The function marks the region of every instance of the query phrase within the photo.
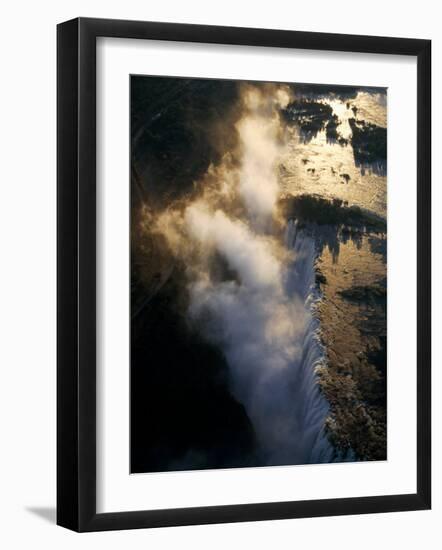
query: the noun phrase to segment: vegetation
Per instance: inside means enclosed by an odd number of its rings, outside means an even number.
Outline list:
[[[382,286],[378,285],[374,286],[356,286],[340,291],[341,296],[348,300],[355,301],[360,303],[361,301],[372,302],[381,299],[386,299],[386,288]]]
[[[356,285],[338,290],[330,281],[337,275],[319,262],[315,269],[316,281],[320,285],[325,297],[319,313],[325,326],[333,328],[329,332],[321,333],[327,354],[327,364],[317,369],[318,383],[330,406],[330,413],[326,425],[329,437],[336,450],[337,456],[359,460],[386,460],[386,289],[385,280],[372,285]],[[339,199],[330,200],[314,195],[288,196],[280,199],[280,210],[287,219],[297,219],[299,224],[309,224],[317,237],[318,247],[327,246],[334,259],[333,270],[341,269],[337,261],[340,246],[350,238],[360,244],[365,237],[369,247],[377,246],[379,254],[384,249],[375,241],[376,235],[386,233],[386,221],[376,214],[348,204]],[[347,340],[348,322],[354,323],[352,330],[359,334],[357,342],[350,345]],[[351,303],[352,312],[344,315],[336,314],[336,309],[346,311]],[[359,347],[365,341],[366,349]],[[330,306],[331,296],[334,306]]]
[[[351,118],[349,122],[352,132],[351,142],[353,147],[355,162],[359,165],[364,164],[368,164],[379,161],[386,161],[387,155],[387,129],[380,127],[373,124]]]
[[[340,362],[330,355],[328,365],[320,368],[317,372],[320,386],[330,405],[331,412],[326,423],[329,436],[338,453],[347,458],[351,452],[357,460],[383,460],[387,459],[386,438],[386,361],[385,338],[381,347],[373,351],[363,353],[351,360]]]
[[[337,116],[333,115],[329,120],[326,127],[326,136],[328,141],[330,142],[334,142],[338,141],[339,137],[338,135],[337,128],[339,124],[339,120]]]
[[[280,200],[280,208],[285,217],[289,219],[296,219],[300,222],[313,222],[319,225],[324,225],[326,224],[348,226],[355,228],[365,228],[372,231],[379,232],[386,232],[386,222],[384,219],[372,212],[364,210],[357,206],[347,206],[341,199],[328,199],[315,195],[309,194],[299,195],[300,196],[287,195]]]
[[[302,135],[307,142],[317,135],[318,132],[325,128],[326,125],[331,122],[330,132],[333,134],[333,124],[337,125],[337,121],[335,120],[331,106],[325,103],[301,99],[303,100],[296,100],[289,104],[283,112],[283,116],[287,122],[295,122],[300,128]]]

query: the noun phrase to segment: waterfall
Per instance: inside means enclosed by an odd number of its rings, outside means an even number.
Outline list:
[[[260,465],[303,464],[333,461],[333,450],[324,431],[324,423],[328,413],[328,405],[316,382],[315,368],[324,363],[325,357],[318,333],[319,327],[315,309],[319,296],[315,281],[315,240],[306,229],[300,229],[296,222],[289,221],[286,231],[285,244],[292,253],[291,261],[277,262],[273,250],[261,236],[237,222],[233,222],[219,215],[205,218],[200,212],[201,222],[210,238],[215,239],[218,250],[238,273],[240,281],[211,281],[204,277],[190,287],[193,318],[205,318],[204,332],[222,348],[230,368],[232,392],[244,406],[254,427],[258,442]]]
[[[294,261],[289,267],[286,285],[288,296],[298,295],[303,302],[308,320],[302,338],[302,347],[303,351],[300,362],[292,365],[297,382],[296,398],[299,403],[298,412],[303,429],[302,445],[305,449],[305,456],[310,456],[306,462],[316,463],[332,461],[334,451],[325,433],[325,420],[329,411],[329,406],[325,398],[320,392],[316,379],[316,368],[325,364],[325,351],[319,337],[319,321],[315,313],[316,306],[321,297],[315,279],[315,268],[316,252],[315,239],[307,227],[299,228],[296,220],[290,220],[287,225],[285,241],[287,247],[294,251]]]
[[[222,350],[229,366],[231,392],[243,404],[254,428],[259,449],[257,462],[261,465],[302,464],[332,461],[333,451],[323,430],[329,407],[316,382],[315,369],[325,361],[325,355],[318,336],[319,328],[315,310],[319,296],[315,281],[316,251],[314,237],[294,221],[288,222],[284,244],[269,228],[279,227],[277,202],[279,194],[278,165],[287,145],[279,113],[282,106],[287,104],[289,96],[284,88],[275,89],[275,94],[264,93],[256,87],[245,85],[243,92],[243,115],[236,125],[240,146],[240,163],[232,163],[227,155],[220,165],[209,169],[198,197],[187,204],[183,210],[167,210],[156,221],[157,230],[166,236],[170,247],[186,262],[190,303],[188,313],[189,322],[197,324],[199,332]],[[210,269],[215,258],[223,260],[223,269]]]

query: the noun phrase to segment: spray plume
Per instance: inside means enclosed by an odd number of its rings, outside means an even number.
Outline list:
[[[235,127],[240,142],[234,158],[228,152],[219,166],[210,168],[198,186],[200,192],[196,198],[179,207],[167,210],[157,217],[156,230],[165,236],[173,253],[186,262],[190,303],[188,317],[208,339],[221,347],[229,365],[232,393],[244,405],[254,427],[259,445],[260,463],[266,465],[329,462],[333,453],[322,428],[329,409],[315,382],[315,368],[322,364],[324,355],[318,336],[318,324],[313,312],[317,294],[315,283],[314,266],[316,256],[314,239],[292,221],[285,228],[285,240],[281,235],[277,204],[279,194],[278,167],[286,151],[286,132],[280,118],[279,112],[290,100],[290,92],[284,85],[248,85],[242,88],[242,114]],[[224,277],[211,268],[216,257],[225,265]]]

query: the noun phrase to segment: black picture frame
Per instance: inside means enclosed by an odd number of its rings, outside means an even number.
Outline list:
[[[58,182],[57,301],[57,524],[79,532],[169,526],[404,511],[429,509],[431,505],[431,344],[430,340],[431,236],[431,40],[347,35],[149,22],[79,18],[59,24],[57,30],[57,178]],[[234,505],[108,513],[96,513],[96,181],[96,37],[110,37],[202,43],[293,48],[330,51],[405,55],[417,57],[417,359],[417,493],[366,497]]]

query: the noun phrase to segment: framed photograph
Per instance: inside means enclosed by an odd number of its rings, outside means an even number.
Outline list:
[[[427,40],[81,18],[58,25],[58,428],[57,523],[76,532],[430,509],[431,503],[430,386],[430,89],[431,43]]]

